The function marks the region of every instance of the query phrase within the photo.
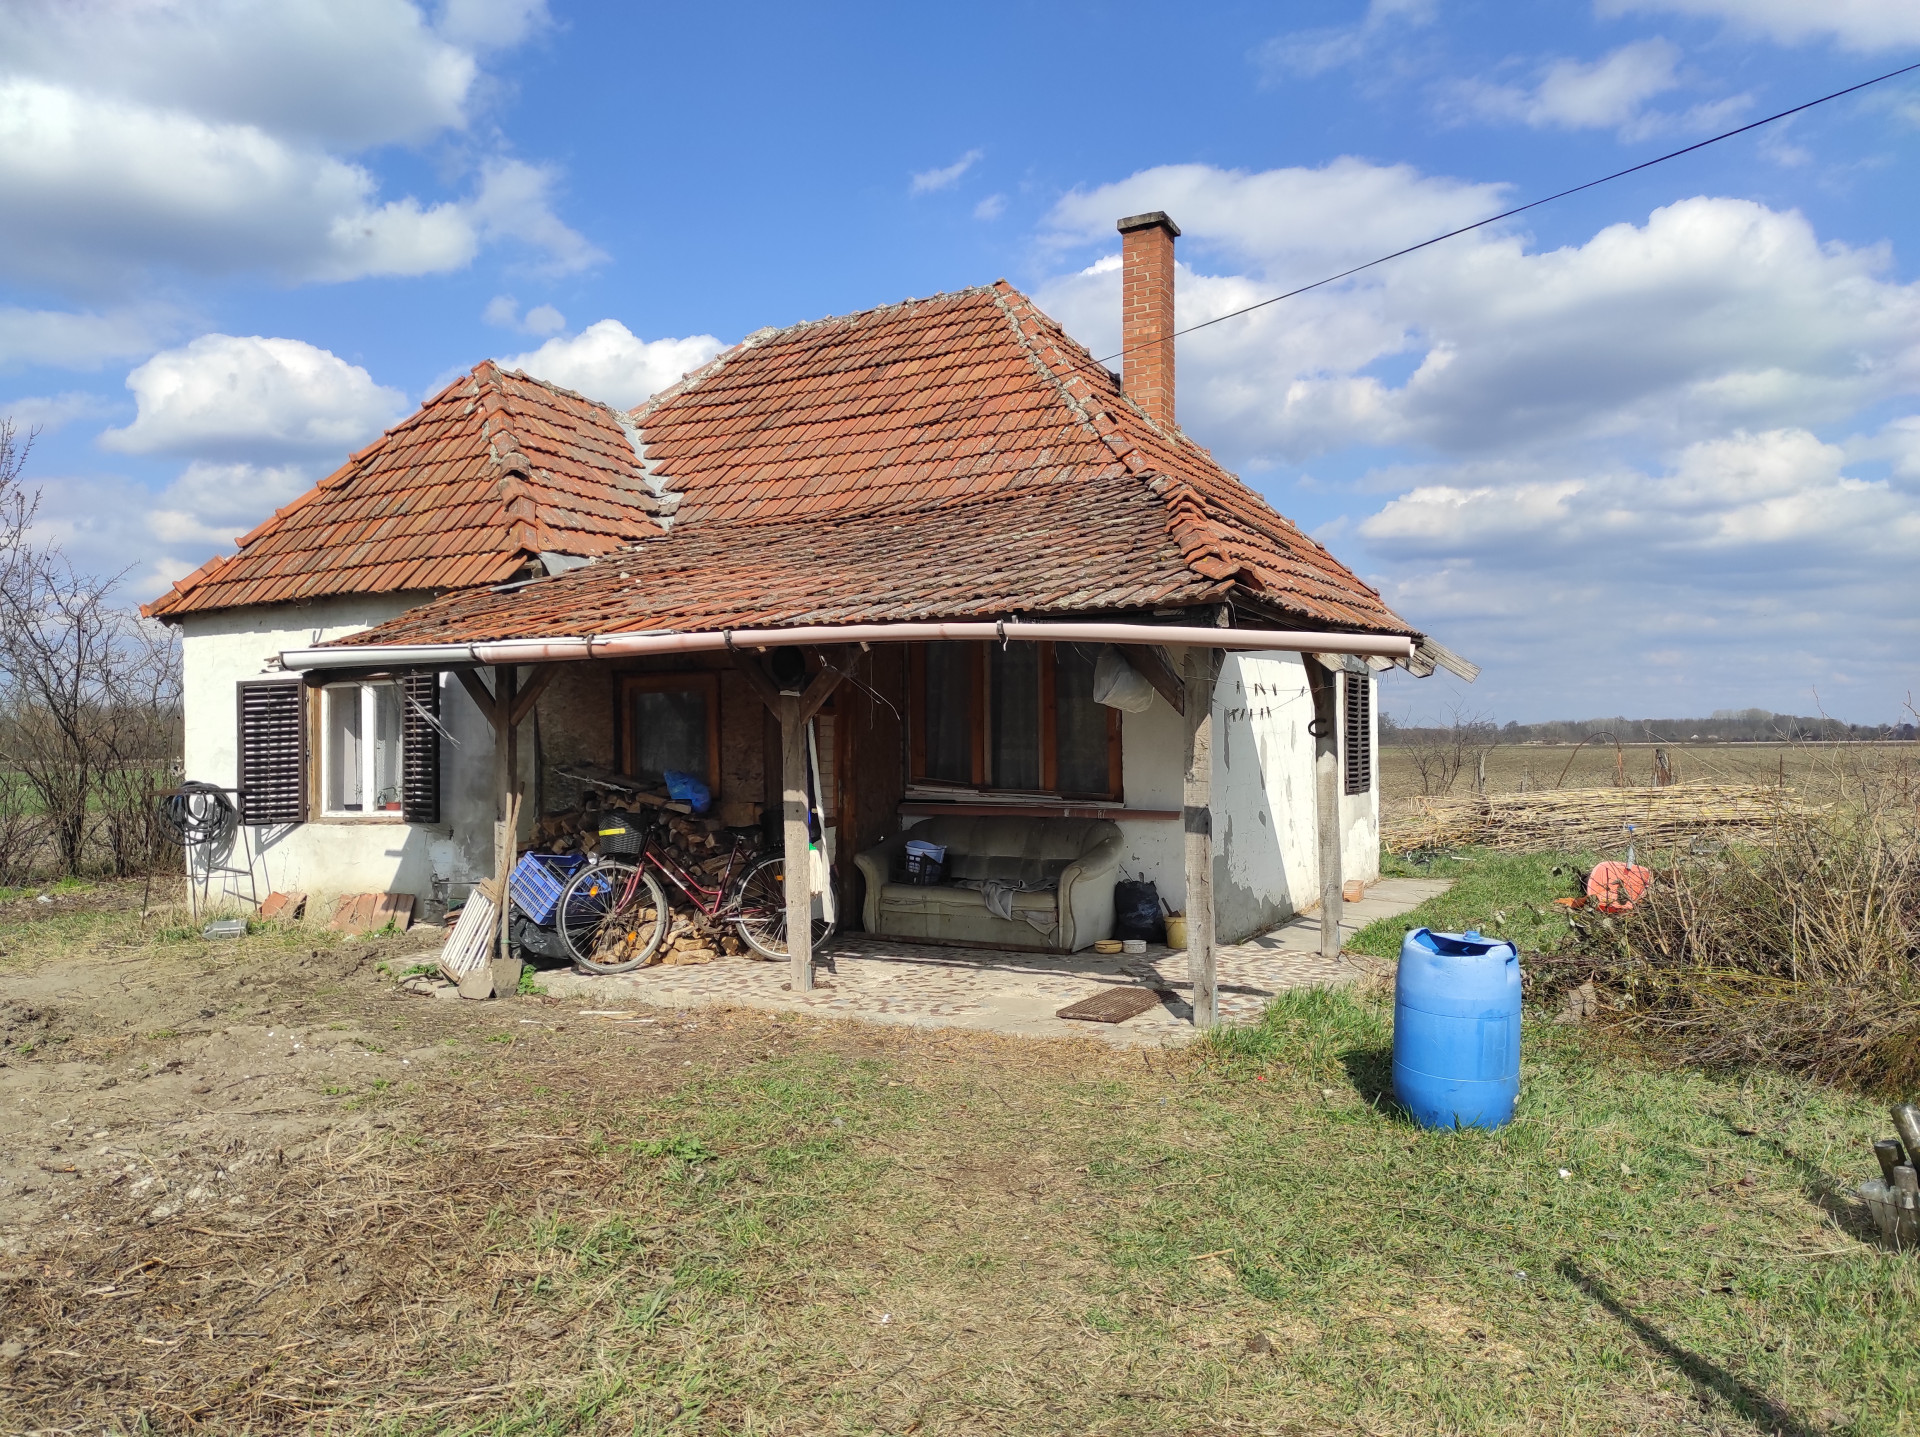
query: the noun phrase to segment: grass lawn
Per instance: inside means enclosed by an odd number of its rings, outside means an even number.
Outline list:
[[[1453,880],[1451,889],[1408,913],[1374,922],[1348,940],[1348,949],[1383,958],[1398,958],[1404,934],[1423,926],[1439,932],[1462,932],[1472,929],[1516,943],[1523,955],[1553,951],[1570,933],[1571,913],[1553,903],[1553,898],[1580,893],[1579,878],[1596,861],[1591,855],[1517,854],[1468,847],[1415,865],[1395,855],[1383,855],[1382,875],[1445,878]]]
[[[1876,1249],[1844,1193],[1869,1174],[1878,1106],[1783,1077],[1713,1077],[1660,1067],[1591,1029],[1529,1021],[1520,1118],[1499,1133],[1421,1133],[1384,1104],[1391,1015],[1380,994],[1302,992],[1204,1049],[1152,1055],[739,1012],[666,1013],[620,1026],[535,997],[484,1005],[400,999],[368,960],[350,975],[321,934],[141,950],[103,919],[110,981],[156,965],[209,1027],[247,1036],[214,985],[246,981],[231,1010],[305,1049],[249,1047],[234,1062],[246,1075],[285,1071],[264,1122],[300,1107],[335,1112],[339,1133],[243,1172],[243,1126],[217,1150],[245,1197],[160,1218],[125,1210],[103,1236],[59,1237],[83,1212],[78,1187],[36,1250],[0,1263],[0,1342],[28,1332],[28,1353],[0,1358],[0,1426],[120,1429],[510,1434],[1605,1433],[1887,1433],[1920,1427],[1920,1290],[1912,1260]],[[266,964],[285,968],[311,948],[322,986],[257,995]],[[163,1083],[162,1057],[188,1038],[146,1033],[138,1049]],[[111,1039],[76,1030],[59,1074]],[[61,1109],[91,1128],[87,1084]],[[0,940],[16,952],[28,933],[0,919]],[[338,1053],[301,1067],[337,1029]]]

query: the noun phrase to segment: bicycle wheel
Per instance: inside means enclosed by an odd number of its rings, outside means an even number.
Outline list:
[[[671,926],[671,917],[665,895],[656,878],[625,861],[605,860],[586,867],[569,881],[560,897],[555,924],[578,970],[591,974],[609,974],[629,971],[645,964],[659,950]]]
[[[782,960],[788,958],[786,897],[783,856],[771,855],[751,865],[743,874],[735,891],[737,908],[734,924],[739,936],[756,953],[765,959]],[[817,954],[823,951],[838,925],[817,917],[813,923],[812,952]]]

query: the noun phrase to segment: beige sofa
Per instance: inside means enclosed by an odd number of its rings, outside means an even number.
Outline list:
[[[1114,918],[1114,890],[1123,843],[1118,826],[1106,820],[998,816],[932,818],[857,856],[856,863],[865,880],[864,925],[868,933],[933,941],[961,941],[1076,951],[1110,935]],[[895,882],[907,839],[922,840],[947,847],[947,884],[924,886]],[[992,880],[1053,885],[1012,894],[1014,918],[1010,921],[990,913],[980,890],[956,886],[954,880]],[[1043,920],[1039,927],[1027,920],[1029,913]]]

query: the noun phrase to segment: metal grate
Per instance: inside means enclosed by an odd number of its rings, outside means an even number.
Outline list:
[[[305,822],[307,815],[305,688],[300,679],[240,683],[238,687],[238,771],[240,822],[255,825]]]
[[[433,672],[407,673],[402,680],[403,705],[402,728],[402,814],[407,823],[436,824],[440,821],[440,690],[438,674]]]
[[[1372,786],[1372,745],[1371,700],[1372,678],[1370,674],[1345,673],[1344,677],[1344,723],[1345,793],[1350,795],[1368,792]]]

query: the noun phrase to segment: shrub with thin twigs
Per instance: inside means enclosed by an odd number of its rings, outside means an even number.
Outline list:
[[[1641,856],[1658,870],[1658,879],[1628,915],[1585,924],[1583,950],[1618,1019],[1686,1060],[1714,1067],[1758,1062],[1868,1089],[1907,1093],[1920,1086],[1920,824],[1908,765],[1864,765],[1844,779],[1851,801],[1817,811],[1784,809],[1765,838],[1702,855]]]

